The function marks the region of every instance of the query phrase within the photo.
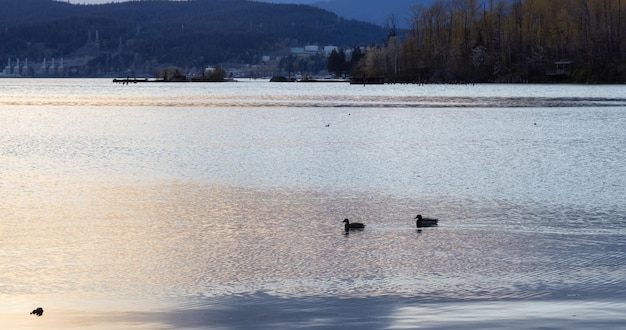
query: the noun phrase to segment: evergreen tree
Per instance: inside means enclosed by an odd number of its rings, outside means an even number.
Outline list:
[[[352,68],[363,58],[364,54],[361,49],[360,47],[355,47],[352,52],[350,63],[351,68]]]
[[[331,53],[328,58],[328,64],[327,68],[329,72],[333,73],[336,75],[340,75],[345,72],[346,64],[345,57],[345,53],[343,49],[337,50],[333,49]]]

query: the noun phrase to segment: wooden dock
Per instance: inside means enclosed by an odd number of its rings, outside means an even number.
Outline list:
[[[133,83],[134,84],[141,82],[156,82],[160,80],[153,79],[151,80],[147,78],[114,78],[113,81],[113,83],[129,84]]]

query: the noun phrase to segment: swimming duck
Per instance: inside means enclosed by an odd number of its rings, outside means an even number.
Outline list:
[[[351,229],[361,229],[365,227],[366,226],[362,223],[354,222],[355,223],[350,223],[349,218],[348,220],[347,218],[342,221],[345,223],[345,231],[349,231]]]
[[[29,314],[33,315],[42,316],[43,312],[43,308],[42,307],[38,307],[38,308],[34,310]]]
[[[424,218],[419,214],[418,214],[415,219],[417,219],[416,222],[416,227],[424,227],[437,226],[438,224],[438,219],[430,218]]]

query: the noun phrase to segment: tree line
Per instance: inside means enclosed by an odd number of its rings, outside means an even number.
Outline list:
[[[430,82],[529,82],[560,81],[588,83],[624,83],[626,79],[626,0],[437,0],[430,7],[412,6],[410,28],[404,36],[400,36],[391,17],[388,24],[388,38],[384,45],[370,48],[353,75],[365,77],[384,77],[388,80]]]

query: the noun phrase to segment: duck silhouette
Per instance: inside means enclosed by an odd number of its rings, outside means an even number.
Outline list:
[[[356,222],[350,223],[349,219],[347,219],[347,218],[343,220],[343,223],[345,223],[345,231],[349,231],[351,229],[361,229],[365,228],[365,224]]]
[[[29,314],[33,315],[37,315],[38,317],[42,316],[43,312],[43,308],[41,307],[39,307],[35,309]]]
[[[419,214],[418,214],[415,219],[417,219],[416,222],[416,227],[420,228],[421,227],[426,227],[437,226],[438,224],[438,219],[430,218],[424,218]]]

